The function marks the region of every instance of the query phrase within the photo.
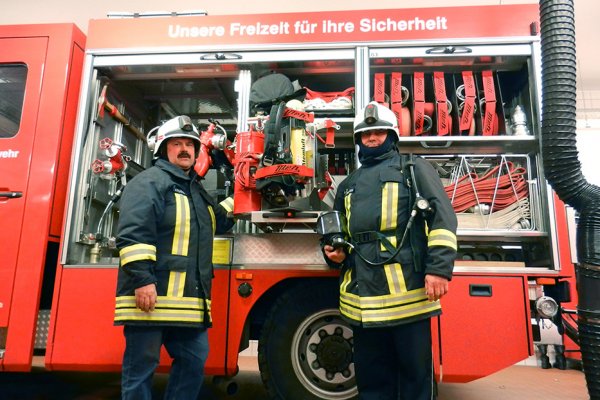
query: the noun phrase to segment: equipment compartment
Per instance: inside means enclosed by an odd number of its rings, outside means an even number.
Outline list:
[[[455,156],[434,156],[426,157],[439,173],[448,195],[451,200],[459,221],[459,231],[480,230],[488,232],[499,231],[519,232],[524,231],[543,231],[542,222],[539,215],[540,201],[535,174],[531,161],[527,155],[459,155]]]
[[[531,60],[534,49],[529,45],[499,45],[477,46],[448,46],[428,48],[400,48],[370,49],[371,87],[369,93],[372,99],[391,106],[400,120],[402,146],[414,153],[437,154],[473,152],[502,153],[527,152],[535,148],[534,134],[538,120],[537,99],[529,83],[533,68]],[[394,75],[400,75],[402,90],[394,83]],[[401,92],[402,106],[398,106],[398,96]]]
[[[439,174],[443,184],[456,212],[458,221],[459,255],[457,265],[507,267],[533,267],[546,266],[550,264],[549,252],[548,229],[542,210],[542,199],[535,160],[528,155],[470,155],[425,156]]]
[[[144,141],[148,131],[173,115],[188,114],[205,134],[216,119],[225,132],[231,153],[237,145],[253,155],[226,160],[216,152],[205,177],[205,186],[219,201],[236,192],[234,212],[239,220],[236,232],[311,230],[319,213],[331,205],[337,183],[355,168],[355,149],[351,135],[354,111],[372,98],[388,104],[400,117],[400,151],[425,155],[439,170],[457,207],[459,223],[459,243],[463,260],[505,260],[527,266],[548,266],[551,232],[550,218],[542,213],[547,196],[535,151],[537,139],[533,134],[515,135],[513,109],[519,105],[524,116],[516,119],[523,131],[536,133],[536,97],[530,84],[532,44],[466,46],[448,54],[432,48],[410,47],[248,52],[98,57],[94,60],[88,104],[87,134],[80,156],[76,198],[71,227],[79,236],[69,238],[68,258],[71,263],[115,263],[114,233],[118,218],[118,203],[113,200],[127,180],[149,165],[152,157]],[[284,116],[293,120],[287,129],[271,133],[273,165],[263,163],[267,140],[260,142],[274,105],[283,103],[299,113]],[[252,101],[256,82],[269,75],[284,77],[292,88],[280,94],[274,92],[261,104]],[[429,129],[416,134],[414,117],[420,111],[430,119]],[[467,129],[460,128],[466,103],[475,106]],[[488,110],[495,115],[497,127],[490,135],[485,129]],[[273,166],[289,166],[290,174],[272,173]],[[125,166],[111,154],[121,150]],[[472,204],[461,205],[466,190]],[[114,118],[113,106],[124,118]],[[250,184],[261,179],[261,189]],[[489,185],[483,193],[478,185]],[[242,171],[255,171],[244,177]]]

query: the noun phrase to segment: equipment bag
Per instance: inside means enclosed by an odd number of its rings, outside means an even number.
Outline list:
[[[272,106],[277,104],[282,101],[286,102],[292,99],[296,99],[303,101],[306,91],[303,87],[297,90],[292,81],[285,75],[278,73],[271,73],[258,79],[251,85],[250,98],[250,105],[251,111],[255,112],[262,111],[266,113],[270,112]]]

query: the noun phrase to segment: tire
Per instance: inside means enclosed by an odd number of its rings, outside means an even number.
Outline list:
[[[352,330],[341,318],[338,309],[338,289],[336,280],[303,282],[286,290],[274,304],[267,317],[259,340],[258,353],[259,366],[262,380],[271,398],[279,400],[348,400],[358,398],[354,372]]]

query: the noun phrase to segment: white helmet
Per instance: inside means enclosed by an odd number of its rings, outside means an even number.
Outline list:
[[[167,121],[160,126],[151,130],[147,139],[148,146],[153,153],[155,157],[159,156],[162,143],[171,138],[179,137],[182,138],[189,138],[194,140],[195,150],[195,157],[198,157],[200,145],[201,144],[198,130],[194,125],[190,117],[185,115],[178,116]]]
[[[359,143],[358,137],[360,133],[365,131],[386,129],[395,133],[396,139],[399,139],[398,123],[395,114],[388,108],[374,101],[372,101],[356,114],[354,121],[354,140],[355,144]]]

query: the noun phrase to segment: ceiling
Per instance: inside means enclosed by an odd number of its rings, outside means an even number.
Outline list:
[[[578,64],[578,87],[580,90],[593,91],[600,91],[600,53],[598,50],[598,40],[600,40],[600,8],[596,0],[574,0],[575,8],[576,45]]]

